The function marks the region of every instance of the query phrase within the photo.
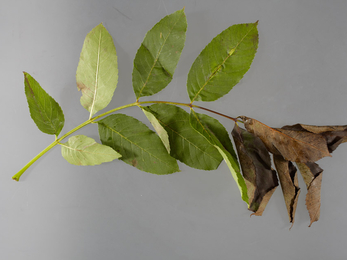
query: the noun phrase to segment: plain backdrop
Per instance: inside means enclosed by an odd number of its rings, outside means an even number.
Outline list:
[[[262,217],[250,217],[250,212],[242,201],[227,166],[223,163],[217,171],[198,171],[180,163],[181,172],[164,177],[142,172],[120,161],[89,167],[70,166],[61,156],[59,147],[55,147],[32,166],[18,182],[11,180],[12,176],[55,138],[41,133],[30,117],[24,90],[22,70],[29,72],[61,106],[65,114],[64,133],[88,119],[89,113],[79,104],[80,95],[75,84],[75,74],[84,38],[91,29],[102,22],[113,37],[118,54],[119,72],[119,85],[108,109],[135,102],[131,81],[133,59],[147,31],[164,16],[185,7],[188,23],[186,44],[173,79],[169,86],[157,95],[142,100],[165,100],[189,102],[186,90],[186,79],[190,66],[201,51],[216,35],[233,24],[259,21],[259,48],[251,68],[237,86],[227,95],[215,102],[208,102],[203,106],[234,116],[247,115],[275,127],[297,123],[324,125],[347,124],[346,106],[347,90],[347,0],[230,0],[226,1],[216,0],[138,0],[59,0],[15,0],[0,2],[0,70],[1,80],[0,109],[1,113],[0,144],[0,258],[8,260],[113,259],[169,260],[240,259],[347,259],[346,189],[347,145],[342,145],[333,153],[333,157],[322,159],[319,163],[323,170],[321,218],[308,229],[309,217],[305,205],[306,187],[300,175],[301,193],[298,204],[295,224],[291,230],[281,190],[277,188]],[[92,125],[77,132],[98,139],[97,127]],[[122,112],[145,121],[144,115],[135,107]],[[218,118],[230,132],[233,126],[231,121]]]

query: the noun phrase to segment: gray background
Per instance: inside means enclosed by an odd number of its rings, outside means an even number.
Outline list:
[[[187,73],[194,59],[212,38],[232,24],[259,21],[259,49],[251,68],[242,81],[226,96],[205,106],[233,116],[247,115],[275,127],[299,122],[318,125],[347,124],[346,107],[347,87],[347,1],[300,0],[232,0],[226,1],[196,0],[176,1],[162,0],[140,1],[121,0],[97,1],[46,0],[18,1],[0,1],[0,57],[1,85],[0,106],[1,110],[0,234],[0,259],[169,259],[347,259],[346,189],[347,145],[343,145],[329,158],[320,160],[320,166],[325,169],[323,177],[321,219],[308,228],[309,218],[305,205],[306,188],[300,176],[301,193],[296,216],[296,222],[291,231],[281,189],[277,189],[262,217],[249,217],[250,213],[239,197],[239,193],[225,164],[216,171],[209,172],[195,170],[180,164],[181,172],[168,176],[157,176],[142,172],[119,161],[92,167],[80,167],[69,165],[60,155],[59,147],[53,149],[31,167],[19,182],[12,181],[10,177],[52,141],[53,137],[41,133],[30,118],[24,93],[22,70],[27,71],[59,102],[65,112],[66,121],[63,133],[86,120],[89,114],[79,103],[80,96],[75,83],[75,73],[84,36],[101,21],[113,36],[119,57],[119,84],[110,108],[134,102],[131,80],[133,58],[146,32],[163,17],[185,6],[188,23],[187,41],[173,80],[166,89],[150,99],[189,102],[185,86]],[[96,126],[92,125],[77,132],[98,139]],[[134,107],[123,112],[143,120],[144,116]],[[233,122],[218,118],[231,131]]]

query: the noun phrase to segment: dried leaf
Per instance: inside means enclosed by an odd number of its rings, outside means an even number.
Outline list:
[[[280,155],[274,155],[274,163],[277,170],[284,198],[290,222],[294,224],[295,217],[295,213],[297,205],[298,197],[300,192],[300,188],[298,186],[298,182],[297,171],[295,167],[291,162],[286,160]]]
[[[331,153],[342,143],[347,142],[347,125],[335,126],[318,126],[310,125],[298,124],[294,124],[296,125],[282,127],[282,129],[297,131],[307,131],[312,133],[319,134],[325,138],[326,140],[329,152]]]
[[[258,22],[249,24],[240,24],[234,25],[228,28],[215,37],[204,49],[195,60],[188,74],[187,85],[187,89],[191,102],[198,101],[213,101],[218,99],[229,92],[242,78],[249,69],[258,47],[258,35],[257,26]]]
[[[253,215],[261,216],[270,198],[278,185],[278,179],[277,181],[276,171],[271,168],[271,160],[267,150],[261,139],[241,128],[236,123],[232,133],[239,157],[243,175],[247,186],[249,201],[249,210],[253,211]]]
[[[320,216],[320,206],[321,188],[322,176],[323,170],[315,163],[309,162],[307,163],[297,163],[297,167],[298,167],[301,173],[306,184],[307,190],[306,200],[306,204],[310,217],[310,227],[314,221],[318,221]]]
[[[305,131],[300,131],[272,128],[254,119],[243,116],[241,117],[247,130],[260,138],[270,152],[276,155],[282,155],[285,160],[297,162],[314,162],[326,156],[331,156],[328,150],[325,138],[319,134],[317,134]]]

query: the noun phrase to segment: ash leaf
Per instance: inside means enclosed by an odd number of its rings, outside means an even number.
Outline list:
[[[324,137],[326,140],[329,152],[331,153],[342,143],[347,142],[347,125],[331,126],[318,126],[310,125],[298,124],[294,124],[296,125],[282,127],[282,129],[296,131],[304,131],[313,133],[318,134]]]
[[[322,158],[330,155],[327,145],[326,140],[322,135],[306,131],[300,131],[276,128],[272,128],[254,119],[243,116],[241,117],[247,130],[257,136],[262,140],[269,151],[275,155],[281,155],[286,160],[296,162],[314,162]]]
[[[274,155],[274,163],[277,170],[284,198],[287,209],[289,220],[293,226],[295,218],[295,214],[298,200],[298,197],[300,193],[300,189],[298,186],[298,182],[297,171],[295,167],[291,162],[286,160],[280,155]]]
[[[307,209],[309,213],[310,219],[310,223],[309,228],[313,222],[318,221],[320,216],[321,196],[321,190],[322,176],[323,170],[317,164],[312,162],[306,163],[297,163],[297,167],[298,167],[305,182],[307,188],[306,203]]]
[[[268,202],[278,185],[278,179],[277,181],[276,171],[271,168],[271,161],[270,156],[265,146],[259,137],[257,137],[241,128],[236,123],[232,133],[237,150],[243,174],[247,187],[249,202],[249,210],[253,211],[253,215],[261,216]]]

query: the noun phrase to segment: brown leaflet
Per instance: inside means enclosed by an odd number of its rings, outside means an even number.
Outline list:
[[[268,152],[264,144],[259,138],[239,127],[235,124],[232,134],[237,150],[244,178],[247,186],[249,201],[249,210],[253,211],[253,215],[261,216],[270,198],[278,185],[278,179],[277,181],[276,171],[271,168],[271,160]]]
[[[286,160],[280,155],[273,155],[274,163],[277,170],[284,198],[290,222],[294,225],[296,206],[297,208],[297,203],[300,192],[300,188],[298,186],[298,182],[297,171],[295,167],[291,162]]]
[[[320,216],[320,210],[321,186],[323,169],[322,169],[315,163],[309,162],[307,163],[297,163],[297,167],[298,167],[301,173],[306,184],[307,190],[306,200],[306,204],[310,217],[310,223],[309,228],[313,222],[318,221]]]
[[[294,124],[296,125],[282,127],[282,129],[297,131],[307,131],[313,133],[318,134],[322,136],[326,139],[327,145],[330,153],[334,151],[341,143],[347,142],[347,127],[346,125],[336,126],[318,126],[310,125],[298,124]]]
[[[270,152],[276,155],[282,155],[287,161],[303,162],[307,162],[311,161],[314,162],[322,158],[330,155],[325,138],[321,135],[305,131],[298,131],[274,128],[272,128],[254,119],[243,116],[239,117],[242,119],[247,130],[260,138]]]

